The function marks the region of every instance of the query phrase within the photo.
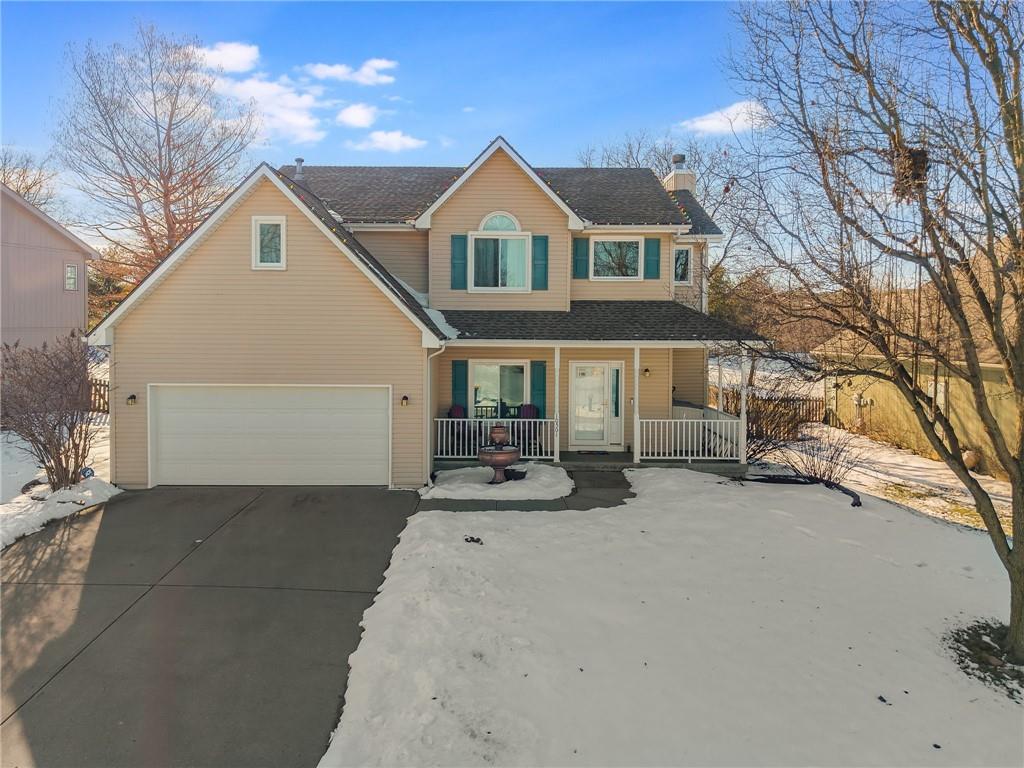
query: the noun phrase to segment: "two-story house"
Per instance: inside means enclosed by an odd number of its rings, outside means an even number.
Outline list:
[[[259,166],[90,336],[92,343],[111,346],[112,471],[114,483],[137,488],[163,484],[358,484],[415,487],[428,481],[436,460],[474,458],[494,420],[503,421],[527,458],[561,461],[578,452],[602,452],[630,459],[743,461],[743,422],[705,407],[708,348],[753,336],[707,316],[702,265],[709,245],[720,232],[693,197],[694,175],[680,167],[662,181],[645,169],[533,168],[500,136],[465,168],[413,167]]]
[[[87,261],[100,256],[95,250],[41,210],[34,206],[5,185],[0,184],[0,287],[0,331],[4,345],[17,343],[23,347],[36,347],[76,331],[84,331],[87,325],[88,299]]]

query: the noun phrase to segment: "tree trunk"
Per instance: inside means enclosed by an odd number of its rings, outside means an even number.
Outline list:
[[[1010,616],[1006,646],[1008,658],[1012,663],[1024,664],[1024,571],[1014,569],[1009,572],[1010,582],[1011,604]]]

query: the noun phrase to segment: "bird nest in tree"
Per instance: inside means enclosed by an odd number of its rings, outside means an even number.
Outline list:
[[[927,149],[921,148],[913,148],[900,144],[892,148],[890,152],[894,175],[893,191],[897,199],[904,202],[908,202],[912,200],[919,188],[925,184],[926,180],[929,161]]]

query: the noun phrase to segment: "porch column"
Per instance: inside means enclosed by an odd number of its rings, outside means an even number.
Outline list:
[[[560,424],[561,420],[560,415],[560,346],[554,346],[554,407],[553,411],[554,415],[554,463],[560,462]]]
[[[739,460],[741,464],[746,464],[747,458],[747,377],[745,371],[745,367],[742,363],[743,358],[741,357],[740,373],[741,381],[740,424],[739,423],[740,435]]]
[[[639,463],[641,454],[640,441],[639,388],[640,366],[640,346],[634,346],[633,375],[633,459],[634,463]]]

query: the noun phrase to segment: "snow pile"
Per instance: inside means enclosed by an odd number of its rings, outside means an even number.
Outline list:
[[[45,480],[45,473],[34,457],[22,449],[26,444],[22,438],[13,432],[5,430],[0,433],[0,462],[0,504],[7,503],[21,494],[21,489],[25,484],[34,479]],[[105,414],[96,414],[97,429],[93,442],[89,465],[94,471],[96,476],[105,479],[109,479],[109,450],[110,438],[109,417]]]
[[[769,396],[773,394],[785,394],[794,396],[821,397],[823,393],[823,385],[821,381],[816,382],[804,380],[799,370],[794,369],[787,361],[759,358],[755,364],[755,377],[752,392]],[[710,357],[708,364],[708,383],[713,386],[718,386],[718,364],[722,365],[722,383],[725,388],[738,388],[746,381],[745,373],[749,371],[750,362],[737,357]]]
[[[402,533],[380,594],[364,616],[365,634],[353,656],[343,716],[322,765],[1020,765],[1024,760],[1020,726],[1024,708],[959,670],[940,640],[949,626],[984,616],[1006,620],[1006,577],[985,535],[913,514],[876,498],[852,509],[847,496],[816,486],[742,484],[680,469],[644,469],[626,472],[639,496],[614,509],[548,512],[419,512]]]
[[[45,485],[35,487],[27,494],[22,495],[0,506],[0,548],[6,547],[22,536],[38,531],[48,521],[64,517],[105,501],[122,491],[99,477],[91,477],[69,488],[53,492]]]
[[[984,529],[984,524],[976,510],[973,498],[947,464],[850,432],[850,449],[858,456],[858,465],[851,473],[845,484],[853,489],[889,499],[923,513],[961,524]],[[1012,512],[1011,508],[1012,492],[1010,483],[979,473],[972,473],[991,496],[997,511],[1007,529],[1011,528]],[[844,432],[821,424],[810,424],[803,427],[804,432],[812,435],[831,431]],[[793,450],[801,450],[801,442],[789,444]]]
[[[524,463],[512,466],[513,470],[526,472],[526,478],[495,485],[489,484],[494,475],[493,469],[486,467],[474,467],[438,472],[433,486],[421,488],[419,492],[423,498],[438,499],[511,500],[543,500],[560,498],[570,495],[575,485],[563,468],[541,463]]]

